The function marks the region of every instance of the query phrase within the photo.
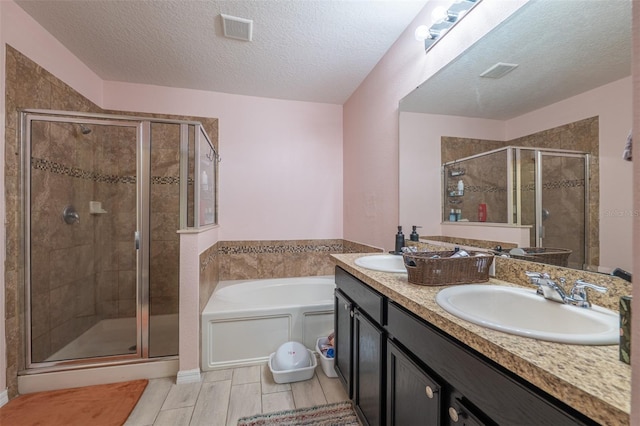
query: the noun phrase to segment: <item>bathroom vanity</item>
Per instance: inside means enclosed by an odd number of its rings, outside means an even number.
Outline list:
[[[439,307],[434,299],[441,287],[416,286],[408,283],[406,274],[382,273],[358,267],[353,261],[361,255],[341,254],[332,256],[336,264],[335,320],[336,342],[336,371],[350,396],[363,423],[371,425],[490,425],[494,424],[525,425],[552,425],[629,424],[631,367],[618,361],[618,346],[581,346],[547,342],[506,334],[474,325],[449,314]],[[493,284],[514,285],[492,279]]]

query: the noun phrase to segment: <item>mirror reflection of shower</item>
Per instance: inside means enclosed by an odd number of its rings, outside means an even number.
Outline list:
[[[454,160],[443,164],[443,222],[461,221],[499,223],[530,227],[530,246],[570,249],[572,253],[568,260],[569,266],[581,268],[588,263],[588,223],[587,214],[589,202],[589,154],[582,152],[509,146]]]

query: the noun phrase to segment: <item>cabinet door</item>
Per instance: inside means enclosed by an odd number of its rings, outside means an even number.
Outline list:
[[[337,290],[335,292],[334,327],[335,337],[335,359],[335,370],[346,391],[350,398],[353,398],[352,375],[353,319],[353,308],[352,304],[341,291]]]
[[[383,331],[356,308],[354,318],[354,401],[356,409],[364,423],[370,426],[377,426],[383,424],[384,419],[383,412],[384,404],[383,381],[384,346]]]
[[[442,407],[442,390],[440,385],[415,363],[398,347],[389,339],[387,345],[387,402],[387,425],[392,426],[423,425],[440,425],[440,415]]]

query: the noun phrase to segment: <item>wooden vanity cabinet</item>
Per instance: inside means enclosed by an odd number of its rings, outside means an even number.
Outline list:
[[[381,396],[384,392],[383,384],[385,336],[383,329],[356,307],[354,318],[354,349],[353,358],[354,366],[353,373],[354,380],[353,399],[356,410],[365,423],[372,426],[384,424],[384,407],[381,403]]]
[[[339,290],[335,289],[334,322],[334,330],[335,334],[334,339],[334,368],[337,375],[347,393],[349,398],[353,398],[352,376],[353,362],[352,352],[353,338],[353,320],[354,312],[352,302]]]
[[[377,292],[339,267],[336,267],[336,371],[349,394],[363,423],[370,425],[410,426],[417,425],[437,426],[516,425],[554,426],[577,425],[597,425],[595,422],[432,325]]]
[[[388,318],[387,329],[390,341],[398,342],[430,372],[434,378],[438,378],[445,389],[441,424],[453,425],[529,425],[536,426],[593,425],[598,424],[480,354],[393,302],[389,301],[387,311]]]
[[[335,293],[335,364],[337,374],[354,403],[355,408],[360,418],[366,425],[375,426],[384,424],[384,408],[381,397],[384,393],[384,371],[386,335],[382,327],[384,318],[384,297],[342,269],[336,268],[337,287]]]

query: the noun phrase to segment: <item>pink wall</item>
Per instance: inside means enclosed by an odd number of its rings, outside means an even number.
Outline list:
[[[105,82],[104,105],[108,109],[219,117],[220,169],[219,219],[221,240],[261,240],[342,238],[342,106],[336,105],[289,101],[145,85]]]
[[[398,104],[400,99],[448,63],[491,29],[523,5],[527,0],[501,0],[480,3],[456,28],[438,43],[425,55],[422,43],[416,41],[414,37],[415,28],[423,23],[429,23],[431,13],[436,6],[448,6],[450,2],[442,0],[431,0],[423,9],[350,98],[344,106],[344,238],[388,249],[392,248],[395,228],[399,223],[399,199]]]
[[[633,164],[633,202],[634,212],[640,212],[640,162],[637,157],[638,145],[640,138],[640,5],[639,1],[634,1],[632,6],[633,62],[632,66],[633,126],[633,136],[636,153],[636,158]],[[636,294],[632,301],[632,311],[636,313],[632,317],[632,381],[631,424],[636,426],[640,425],[640,322],[638,313],[640,312],[640,297]],[[640,272],[640,215],[634,215],[633,220],[633,254],[634,269]],[[638,287],[637,282],[633,287]]]

